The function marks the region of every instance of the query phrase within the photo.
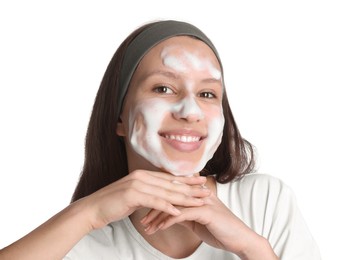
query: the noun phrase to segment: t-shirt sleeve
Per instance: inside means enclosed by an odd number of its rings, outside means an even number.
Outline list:
[[[294,194],[290,187],[285,184],[281,180],[268,175],[260,174],[251,174],[242,179],[231,184],[228,191],[224,185],[219,185],[220,189],[220,194],[223,198],[226,205],[229,205],[230,209],[251,228],[257,233],[263,236],[268,240],[278,257],[282,260],[320,260],[320,254],[317,245],[310,232],[300,211]]]
[[[290,188],[281,182],[281,188],[277,197],[276,205],[273,211],[272,224],[268,233],[268,239],[274,250],[281,260],[321,260],[318,248],[310,232],[298,206],[295,195]]]

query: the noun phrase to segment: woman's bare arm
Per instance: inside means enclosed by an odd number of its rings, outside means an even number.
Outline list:
[[[0,259],[17,260],[26,259],[24,260],[57,259],[61,260],[81,238],[89,232],[92,228],[89,223],[91,223],[88,219],[88,215],[83,199],[69,206],[57,214],[27,235],[10,245],[1,250],[0,251]]]
[[[177,215],[181,213],[172,205],[189,206],[199,206],[203,204],[203,200],[196,200],[197,197],[201,198],[210,195],[200,188],[206,181],[205,177],[177,177],[167,174],[147,171],[137,170],[123,178],[72,204],[27,235],[10,245],[0,251],[0,259],[14,260],[42,260],[61,260],[72,249],[74,245],[88,233],[94,229],[102,228],[110,222],[117,221],[131,214],[137,209],[144,207],[151,208],[173,215]],[[185,196],[189,194],[192,196]]]

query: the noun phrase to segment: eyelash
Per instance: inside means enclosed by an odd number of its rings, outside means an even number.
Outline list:
[[[175,92],[170,87],[163,85],[159,86],[157,86],[152,90],[155,92],[161,94],[174,94]],[[209,99],[213,99],[217,98],[216,94],[212,93],[214,92],[207,91],[205,91],[198,94],[198,96],[202,98]]]
[[[208,99],[213,99],[217,97],[214,93],[210,92],[201,92],[199,95],[200,97]]]
[[[154,92],[161,94],[173,94],[174,92],[171,88],[163,85],[162,86],[158,86],[153,89]],[[172,93],[167,93],[167,90],[170,90],[171,92]]]

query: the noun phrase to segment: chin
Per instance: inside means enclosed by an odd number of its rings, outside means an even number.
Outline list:
[[[175,176],[179,176],[190,177],[197,173],[199,173],[202,169],[203,171],[204,166],[193,164],[192,166],[190,163],[184,162],[175,161],[173,162],[169,165],[173,167],[166,167],[165,166],[164,171],[169,173]]]

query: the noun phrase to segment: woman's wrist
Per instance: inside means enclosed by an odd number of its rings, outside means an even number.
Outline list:
[[[243,260],[255,260],[260,259],[273,260],[277,260],[279,259],[275,254],[268,240],[261,236],[257,234],[255,234],[255,238],[251,239],[251,243],[248,243],[237,255]]]
[[[97,211],[97,207],[94,207],[91,199],[87,196],[74,202],[69,206],[70,208],[71,214],[75,215],[76,218],[80,220],[80,224],[84,227],[86,234],[97,228],[97,218],[98,214]]]
[[[11,259],[62,259],[66,254],[81,238],[92,230],[92,225],[91,227],[87,203],[81,200],[71,204],[63,210],[22,238],[0,251],[0,259]]]

